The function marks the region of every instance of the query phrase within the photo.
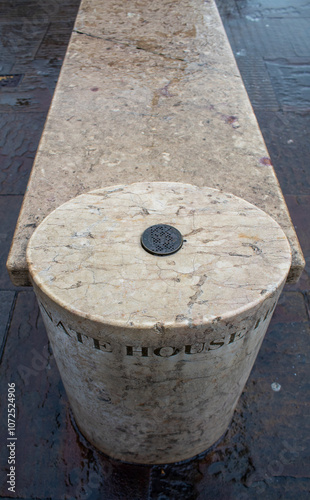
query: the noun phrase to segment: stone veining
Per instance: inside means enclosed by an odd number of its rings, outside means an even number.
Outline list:
[[[31,275],[49,337],[78,426],[87,438],[102,451],[122,460],[146,463],[165,463],[189,458],[211,446],[225,432],[254,361],[290,267],[291,258],[290,247],[280,226],[265,213],[240,198],[209,188],[201,188],[187,184],[145,182],[102,189],[77,197],[58,208],[37,228],[30,241],[27,254]],[[150,254],[142,248],[140,238],[145,229],[160,222],[176,227],[186,238],[181,249],[172,255],[160,256]]]
[[[304,264],[296,236],[272,167],[266,160],[263,166],[260,159],[269,158],[229,46],[214,1],[193,0],[140,2],[116,0],[83,0],[80,9],[38,152],[8,261],[8,268],[15,284],[29,284],[28,271],[25,257],[27,241],[38,224],[55,208],[74,196],[103,186],[144,181],[176,181],[222,189],[233,193],[260,207],[278,221],[286,233],[293,248],[293,263],[290,280],[298,277]],[[183,204],[179,200],[175,211]]]

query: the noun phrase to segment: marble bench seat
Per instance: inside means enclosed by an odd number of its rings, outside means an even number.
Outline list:
[[[282,227],[290,242],[293,259],[288,281],[297,281],[304,266],[304,259],[279,185],[254,114],[245,90],[215,4],[213,0],[155,0],[151,2],[127,0],[82,0],[80,8],[34,164],[15,233],[7,265],[12,282],[19,286],[30,285],[26,260],[26,245],[33,231],[52,210],[81,193],[111,185],[132,183],[140,181],[167,181],[188,183],[215,188],[232,193],[254,204],[272,216]]]

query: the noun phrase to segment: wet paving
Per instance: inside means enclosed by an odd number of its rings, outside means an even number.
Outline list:
[[[309,349],[310,327],[310,139],[310,2],[303,0],[217,0],[218,6],[247,91],[266,142],[293,220],[307,263],[306,269],[299,283],[285,288],[254,367],[238,405],[232,424],[223,439],[210,451],[183,464],[155,466],[141,466],[124,464],[110,459],[93,448],[76,429],[32,290],[14,287],[9,281],[5,268],[5,262],[33,161],[78,8],[79,0],[0,0],[0,221],[0,355],[1,415],[0,498],[71,500],[75,499],[104,500],[207,500],[310,499],[310,386],[310,353]],[[16,463],[16,493],[7,491],[7,386],[12,382],[16,383],[17,420]]]

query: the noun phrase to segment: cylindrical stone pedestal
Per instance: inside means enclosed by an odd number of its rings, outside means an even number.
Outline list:
[[[287,239],[278,224],[260,209],[237,197],[212,189],[177,183],[144,183],[101,189],[78,197],[64,204],[49,215],[37,229],[30,240],[27,255],[30,273],[55,357],[77,423],[81,431],[92,444],[112,457],[126,461],[150,464],[174,462],[189,458],[207,449],[218,440],[228,427],[240,395],[248,378],[291,264],[291,253]],[[151,226],[165,224],[146,231]]]

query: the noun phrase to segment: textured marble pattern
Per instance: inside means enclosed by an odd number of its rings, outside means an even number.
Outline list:
[[[290,246],[281,227],[266,214],[244,200],[217,190],[176,183],[137,183],[128,186],[120,185],[84,194],[64,204],[49,215],[33,234],[27,250],[28,266],[52,347],[78,425],[87,438],[101,450],[116,458],[141,463],[166,463],[188,458],[206,449],[219,439],[227,427],[254,362],[291,264]],[[185,240],[181,249],[173,255],[162,257],[151,255],[142,248],[139,237],[147,227],[160,223],[170,224],[180,231]]]
[[[251,202],[264,210],[280,223],[291,243],[293,259],[288,281],[297,280],[304,266],[303,256],[270,160],[213,0],[181,0],[177,2],[158,0],[151,2],[83,0],[81,5],[36,159],[8,261],[8,269],[14,284],[29,284],[28,271],[25,255],[27,242],[34,229],[53,209],[76,195],[93,189],[120,183],[128,184],[138,181],[177,181],[223,189]]]

